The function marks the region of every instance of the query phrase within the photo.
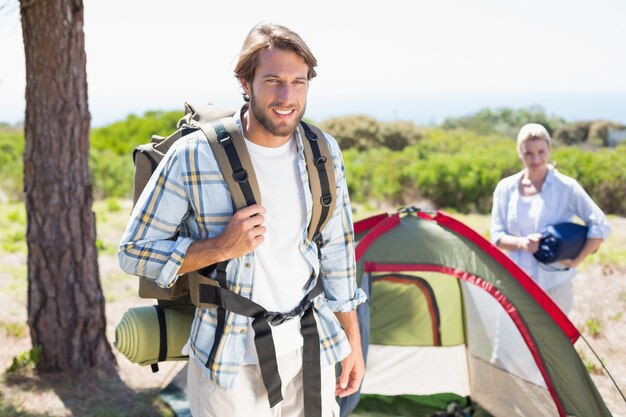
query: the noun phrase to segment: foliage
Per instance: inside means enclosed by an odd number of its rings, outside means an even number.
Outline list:
[[[601,120],[589,121],[572,123],[561,126],[553,132],[552,137],[556,144],[575,145],[588,145],[592,147],[605,147],[609,146],[608,138],[610,130],[617,129],[624,129],[626,126],[614,122]]]
[[[585,322],[585,327],[587,331],[587,332],[591,337],[596,338],[600,336],[602,331],[602,323],[600,319],[596,317],[589,317]]]
[[[492,192],[502,175],[508,175],[519,169],[512,141],[494,136],[481,136],[474,133],[460,130],[450,132],[439,129],[428,130],[426,137],[417,144],[395,152],[384,149],[373,149],[362,152],[352,150],[344,152],[349,189],[353,200],[360,203],[381,199],[397,204],[412,204],[417,199],[428,199],[437,207],[451,207],[460,212],[478,211],[485,212],[490,210]],[[486,147],[490,149],[489,153],[483,152]]]
[[[449,118],[444,121],[441,127],[445,129],[466,129],[481,134],[487,134],[494,133],[516,138],[520,127],[527,123],[538,123],[543,125],[550,133],[566,122],[560,117],[547,115],[541,106],[532,106],[530,107],[517,109],[507,108],[500,108],[493,110],[486,108],[474,114],[455,118]]]
[[[358,115],[331,118],[319,123],[320,127],[335,136],[343,150],[351,199],[356,203],[414,204],[424,198],[438,208],[445,208],[464,213],[471,212],[487,213],[490,209],[493,190],[499,180],[521,169],[513,138],[521,125],[530,121],[542,123],[552,130],[556,145],[551,155],[557,161],[559,171],[576,179],[605,212],[625,215],[626,209],[626,144],[613,149],[602,147],[593,152],[565,143],[596,144],[605,143],[609,130],[620,126],[607,121],[583,122],[567,125],[560,118],[546,115],[539,106],[514,110],[505,108],[495,110],[485,109],[471,116],[447,119],[440,127],[422,128],[406,121],[380,122],[368,116]],[[133,171],[132,150],[139,144],[147,142],[153,134],[167,135],[173,131],[182,113],[152,111],[141,117],[132,115],[122,121],[91,131],[90,164],[94,195],[98,199],[112,198],[110,204],[115,208],[117,198],[130,198],[133,186]],[[21,129],[3,127],[0,131],[0,189],[12,199],[21,199],[24,139]],[[15,235],[5,232],[3,244],[21,251],[25,244]]]
[[[148,111],[142,116],[130,115],[123,121],[117,122],[104,127],[92,129],[90,136],[90,145],[92,150],[99,151],[107,151],[120,156],[128,157],[137,145],[148,142],[153,135],[167,136],[175,130],[177,122],[182,116],[182,112],[172,111],[167,112],[161,111]]]
[[[11,203],[0,206],[0,230],[3,230],[0,234],[0,248],[4,251],[12,253],[22,252],[26,252],[26,239],[25,235],[26,227],[26,214],[24,205],[20,203]],[[7,265],[3,268],[7,269]]]
[[[626,145],[621,145],[614,149],[601,148],[594,152],[585,151],[575,147],[561,147],[554,150],[551,157],[557,162],[557,170],[576,179],[599,206],[607,213],[626,214],[626,168]]]
[[[602,375],[603,373],[602,367],[597,364],[595,360],[590,359],[583,353],[585,352],[580,352],[579,355],[585,367],[590,374],[598,375]]]
[[[7,337],[19,339],[25,337],[27,333],[27,327],[24,323],[0,321],[0,329],[3,329],[6,336]]]
[[[6,373],[12,373],[17,371],[21,369],[35,367],[41,358],[42,349],[40,346],[36,346],[28,351],[24,352],[17,356],[13,358],[12,363],[8,369],[7,367]]]
[[[16,200],[20,198],[23,190],[23,157],[25,142],[23,130],[4,128],[0,130],[0,188],[4,194],[12,200]]]
[[[353,115],[327,119],[319,124],[320,128],[334,136],[343,150],[351,149],[364,150],[383,147],[393,150],[400,150],[406,147],[417,143],[424,135],[424,131],[411,122],[406,121],[380,122],[368,116],[362,115]]]
[[[584,143],[588,137],[591,124],[591,122],[576,122],[578,123],[573,123],[562,126],[554,131],[552,135],[553,138],[556,143],[561,143],[567,145],[578,145]]]

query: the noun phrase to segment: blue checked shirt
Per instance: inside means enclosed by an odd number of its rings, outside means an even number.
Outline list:
[[[121,240],[118,255],[120,266],[128,274],[149,277],[163,287],[171,287],[178,277],[177,272],[192,241],[218,237],[222,233],[235,210],[226,184],[207,140],[200,129],[181,139],[171,148],[155,171],[134,208],[126,230]],[[335,139],[326,133],[332,155],[336,178],[337,200],[332,216],[323,230],[322,258],[319,262],[315,242],[307,242],[307,231],[303,229],[299,250],[311,265],[316,275],[324,279],[324,292],[314,300],[314,312],[319,330],[322,366],[334,364],[349,354],[350,346],[334,312],[347,312],[355,309],[357,305],[365,301],[365,294],[357,288],[352,217],[341,152]],[[215,364],[209,369],[204,367],[214,342],[217,319],[215,309],[197,309],[190,333],[189,344],[194,357],[202,364],[210,379],[225,388],[231,388],[244,358],[249,318],[227,312],[224,333],[217,350]],[[227,283],[229,289],[247,298],[251,298],[253,282],[254,252],[228,262]],[[296,135],[299,157],[300,176],[304,186],[308,225],[312,212],[312,199],[300,131]],[[237,111],[236,120],[241,129],[241,122]],[[169,240],[178,232],[177,240]]]

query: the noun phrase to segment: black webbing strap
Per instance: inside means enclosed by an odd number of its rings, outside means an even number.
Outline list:
[[[319,336],[315,319],[312,308],[309,308],[304,314],[301,319],[301,327],[300,331],[303,338],[303,380],[305,417],[318,416],[322,416],[321,395],[321,380],[320,345]],[[312,394],[318,393],[318,396]]]
[[[159,326],[159,347],[158,362],[156,364],[151,364],[151,368],[154,373],[159,371],[158,363],[159,362],[165,361],[167,357],[167,332],[165,315],[163,309],[158,305],[154,305],[157,314],[157,318]]]
[[[226,316],[226,312],[224,308],[220,306],[218,306],[216,314],[217,316],[217,320],[214,338],[214,342],[205,365],[209,369],[213,367],[214,363],[221,340],[224,334]],[[229,261],[219,262],[216,266],[216,280],[222,288],[227,288],[226,275],[226,267]]]
[[[217,142],[222,145],[229,161],[233,172],[233,179],[238,183],[248,206],[252,205],[256,203],[252,189],[248,180],[248,172],[244,169],[230,134],[222,122],[220,120],[211,122],[217,136]]]
[[[320,247],[322,242],[321,227],[325,222],[329,214],[329,209],[332,203],[332,196],[330,192],[330,186],[327,172],[326,171],[326,157],[321,154],[318,142],[319,139],[317,134],[305,122],[301,121],[300,123],[304,130],[306,137],[309,141],[313,155],[314,163],[318,173],[320,182],[321,192],[320,202],[322,206],[321,214],[316,226],[316,229],[313,235],[313,240],[315,240],[318,247],[318,258],[321,257]]]
[[[278,325],[297,316],[301,316],[301,333],[304,340],[303,359],[303,384],[305,411],[305,417],[321,417],[321,381],[319,335],[312,308],[312,300],[324,291],[322,282],[318,279],[316,285],[303,299],[298,307],[287,313],[270,312],[258,304],[225,288],[204,284],[199,284],[199,294],[200,302],[214,304],[233,313],[253,318],[252,325],[255,332],[254,342],[259,360],[259,364],[264,385],[267,391],[271,408],[283,400],[281,390],[282,384],[278,368],[271,329],[271,325]]]

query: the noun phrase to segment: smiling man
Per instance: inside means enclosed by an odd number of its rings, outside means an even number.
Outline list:
[[[307,140],[298,128],[305,111],[310,80],[315,77],[316,59],[302,39],[292,31],[279,25],[259,24],[247,35],[234,72],[243,90],[244,103],[233,119],[243,135],[263,201],[236,211],[212,149],[202,129],[194,130],[176,143],[160,164],[138,201],[120,245],[120,265],[126,272],[151,278],[164,287],[171,287],[180,275],[226,261],[224,286],[231,292],[264,307],[264,316],[235,314],[225,301],[219,308],[198,308],[184,354],[189,354],[188,393],[193,416],[263,417],[270,416],[340,417],[335,395],[342,397],[358,391],[365,370],[355,307],[366,299],[357,287],[351,212],[341,153],[334,137],[322,134],[333,160],[328,164],[334,171],[336,198],[319,238],[309,239],[307,231],[317,202],[313,201],[303,142]],[[335,364],[341,360],[340,378],[335,377]],[[257,339],[268,337],[272,342],[261,346]],[[257,326],[264,319],[267,327]]]

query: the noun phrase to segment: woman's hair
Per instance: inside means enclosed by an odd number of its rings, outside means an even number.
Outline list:
[[[549,148],[551,144],[551,138],[548,132],[545,127],[540,124],[534,123],[528,123],[521,128],[518,134],[517,139],[517,147],[519,151],[523,143],[529,140],[543,140],[547,142]]]
[[[263,22],[256,25],[247,36],[242,46],[234,72],[237,78],[252,82],[258,62],[258,56],[261,51],[274,48],[291,51],[295,53],[302,58],[309,68],[307,78],[310,80],[317,75],[314,69],[317,65],[317,61],[311,51],[298,34],[283,26]]]

